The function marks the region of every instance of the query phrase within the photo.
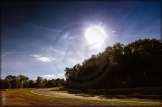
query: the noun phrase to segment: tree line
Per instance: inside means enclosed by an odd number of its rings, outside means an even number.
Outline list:
[[[106,79],[113,82],[119,80],[119,77],[121,82],[131,82],[131,80],[150,80],[159,79],[161,80],[162,62],[162,41],[157,39],[152,38],[154,39],[140,39],[125,45],[118,42],[116,43],[112,46],[107,46],[103,52],[96,54],[98,55],[93,55],[88,59],[84,60],[82,64],[77,64],[70,68],[68,67],[65,68],[65,75],[67,82],[67,83],[71,81],[74,82],[78,82],[78,83],[90,81],[94,79],[99,77],[102,73],[102,72],[106,72],[108,66],[110,68],[108,72],[104,77],[102,81],[97,81],[101,83],[104,79]],[[93,77],[91,77],[92,74],[97,74]],[[134,74],[130,76],[129,74],[130,74]],[[87,78],[88,74],[90,76]],[[66,87],[70,87],[70,85],[68,86]],[[128,74],[127,76],[124,75]],[[118,75],[118,77],[115,76]],[[143,86],[145,86],[144,83]],[[73,85],[72,83],[71,86]]]
[[[48,88],[53,87],[64,86],[66,82],[63,78],[61,80],[60,78],[48,80],[45,78],[38,76],[36,80],[29,79],[29,78],[23,75],[13,76],[14,75],[9,75],[4,78],[6,79],[1,79],[0,82],[0,89],[7,89],[22,88]]]

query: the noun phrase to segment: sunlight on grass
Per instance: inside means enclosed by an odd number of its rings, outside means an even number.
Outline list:
[[[53,91],[59,91],[60,90],[59,87],[54,87],[49,90]]]
[[[62,90],[61,91],[59,87],[54,87],[49,90],[51,91],[55,91],[64,93],[68,93],[68,91]]]

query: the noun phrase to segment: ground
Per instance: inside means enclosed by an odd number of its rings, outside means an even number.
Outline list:
[[[161,103],[153,103],[155,102],[147,103],[129,102],[125,102],[111,101],[107,101],[89,100],[81,99],[71,98],[73,99],[67,98],[60,98],[52,96],[49,96],[39,95],[31,93],[32,89],[25,89],[23,90],[15,90],[1,91],[1,94],[5,93],[5,99],[6,105],[3,105],[5,107],[11,106],[13,107],[24,106],[33,107],[31,106],[38,107],[51,107],[49,106],[58,107],[58,106],[61,107],[65,106],[76,107],[83,106],[94,107],[98,106],[117,107],[151,107],[161,107]],[[1,103],[2,105],[2,100],[1,99]],[[2,95],[1,96],[2,98]]]

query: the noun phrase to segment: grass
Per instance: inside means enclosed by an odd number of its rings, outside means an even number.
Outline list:
[[[27,96],[35,98],[40,98],[49,99],[51,97],[38,95],[31,93],[32,90],[27,90],[22,93],[26,96]]]
[[[58,87],[54,87],[49,90],[53,91],[59,91],[61,89]]]
[[[126,102],[108,101],[104,101],[88,100],[80,99],[64,98],[60,98],[48,96],[39,95],[31,93],[31,90],[18,90],[16,91],[3,91],[3,93],[6,93],[6,106],[13,106],[17,107],[18,105],[33,106],[65,106],[65,105],[68,106],[86,106],[92,107],[95,106],[106,106],[127,107],[161,107],[161,104],[159,103],[148,103],[130,102]]]
[[[146,107],[144,106],[151,107],[156,107],[154,106],[159,107],[160,107],[160,103],[147,103],[133,102],[124,102],[110,101],[103,101],[89,100],[78,99],[64,98],[55,98],[55,100],[59,100],[73,102],[74,103],[79,102],[93,104],[97,104],[101,105],[105,104],[103,105],[107,104],[105,105],[109,104],[107,105],[123,106],[137,106],[142,107],[142,106]],[[51,97],[38,95],[33,94],[28,91],[26,91],[27,95],[34,96],[32,97],[46,98],[47,99]],[[56,88],[52,88],[56,91],[58,91],[58,88],[54,87]]]
[[[68,91],[62,90],[61,91],[59,87],[54,87],[49,90],[51,91],[55,91],[64,93],[68,93]]]

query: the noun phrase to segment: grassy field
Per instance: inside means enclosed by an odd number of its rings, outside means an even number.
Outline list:
[[[38,95],[31,93],[31,89],[25,90],[15,90],[3,91],[0,93],[5,93],[6,97],[6,105],[3,105],[5,107],[16,107],[21,106],[30,107],[34,106],[35,107],[52,107],[50,106],[57,107],[69,106],[72,107],[81,107],[86,106],[91,107],[98,106],[103,107],[101,106],[112,107],[162,107],[162,105],[159,103],[146,103],[130,102],[126,102],[108,101],[99,101],[87,100],[75,99],[63,98],[59,98],[55,97],[47,96]],[[2,105],[2,100],[1,99],[1,103]]]
[[[49,90],[51,91],[55,91],[64,93],[68,93],[68,91],[62,90],[61,91],[59,87],[54,87]]]

